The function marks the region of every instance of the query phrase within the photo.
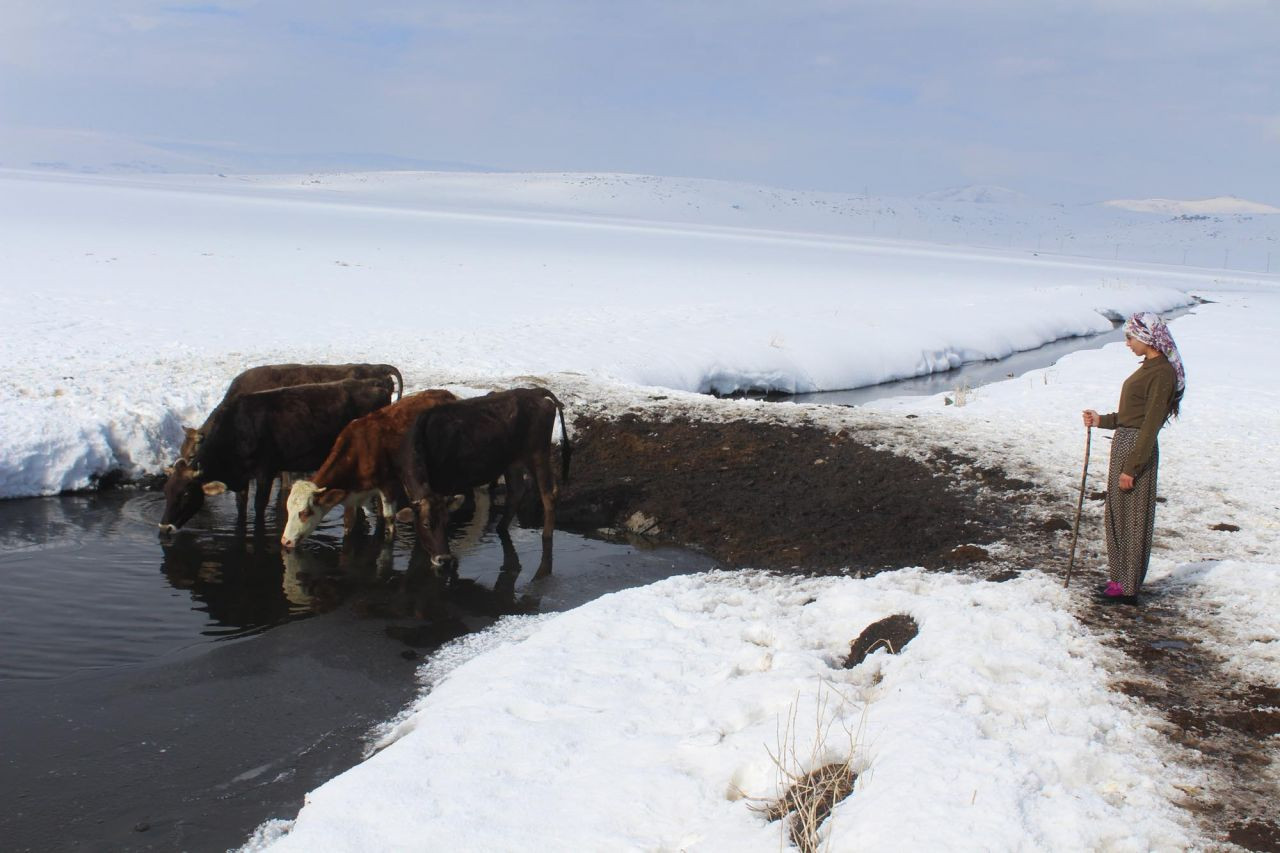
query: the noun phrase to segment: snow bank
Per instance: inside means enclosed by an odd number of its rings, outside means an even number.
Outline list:
[[[1055,580],[1037,575],[1002,584],[908,570],[865,579],[800,580],[741,573],[682,577],[612,595],[545,622],[532,636],[470,660],[430,688],[398,742],[312,793],[288,834],[264,843],[270,851],[412,849],[777,850],[781,831],[753,809],[754,800],[779,794],[771,751],[778,753],[779,730],[798,701],[796,753],[810,755],[823,695],[832,726],[819,760],[851,760],[860,775],[855,792],[834,812],[832,850],[947,849],[1171,849],[1186,845],[1186,817],[1170,804],[1176,785],[1195,781],[1163,766],[1156,737],[1130,701],[1107,690],[1109,656],[1067,612],[1067,597]],[[871,622],[900,611],[916,618],[921,632],[896,657],[880,651],[852,670],[840,668],[852,640]]]

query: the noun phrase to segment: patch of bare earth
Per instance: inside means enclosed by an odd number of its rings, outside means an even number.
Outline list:
[[[1135,669],[1117,680],[1116,688],[1158,710],[1165,721],[1164,735],[1184,748],[1189,761],[1206,771],[1213,784],[1201,790],[1187,790],[1181,805],[1196,814],[1208,835],[1223,844],[1256,851],[1280,851],[1280,786],[1276,785],[1275,760],[1280,724],[1280,690],[1273,686],[1245,683],[1198,639],[1212,634],[1213,628],[1181,606],[1175,594],[1152,591],[1138,608],[1083,605],[1079,617],[1111,644],[1125,653]]]
[[[939,569],[972,566],[985,552],[963,546],[994,541],[1018,525],[1016,508],[1026,502],[1017,483],[1009,482],[1010,494],[998,494],[983,483],[984,474],[956,465],[954,456],[922,463],[861,443],[856,432],[811,425],[778,425],[749,420],[714,422],[680,418],[660,422],[628,413],[617,419],[581,417],[575,421],[573,478],[561,496],[558,520],[568,527],[625,529],[704,551],[729,566],[838,573],[848,571],[871,573],[885,568],[918,565]]]
[[[629,412],[617,418],[587,414],[575,420],[573,478],[562,493],[558,521],[567,528],[623,530],[701,550],[728,566],[862,576],[887,568],[918,565],[936,570],[963,571],[994,580],[1010,579],[1027,566],[1066,566],[1074,501],[1071,495],[1049,495],[1045,490],[940,447],[915,460],[875,447],[855,429],[831,430],[819,424],[755,420],[708,421]],[[1213,783],[1202,790],[1186,790],[1182,804],[1222,849],[1280,850],[1279,801],[1272,758],[1280,725],[1280,699],[1274,686],[1243,684],[1196,638],[1211,632],[1171,595],[1149,595],[1139,609],[1103,607],[1092,599],[1098,573],[1076,570],[1077,615],[1108,644],[1124,652],[1134,667],[1116,676],[1116,688],[1157,710],[1172,748],[1206,770]],[[1095,548],[1090,566],[1100,562]]]

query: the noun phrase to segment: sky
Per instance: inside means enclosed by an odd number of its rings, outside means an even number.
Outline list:
[[[90,131],[103,137],[221,147],[246,152],[323,155],[357,166],[366,155],[524,171],[602,171],[704,177],[840,192],[907,195],[972,184],[1003,185],[1045,201],[1084,202],[1113,198],[1200,198],[1228,194],[1280,205],[1280,50],[1280,4],[1267,0],[1037,0],[850,2],[846,0],[706,0],[423,2],[419,0],[222,0],[8,0],[0,44],[0,130]]]

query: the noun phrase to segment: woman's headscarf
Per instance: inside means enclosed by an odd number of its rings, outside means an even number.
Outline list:
[[[1124,324],[1124,333],[1128,336],[1134,338],[1147,345],[1155,348],[1165,355],[1176,371],[1176,392],[1181,393],[1185,387],[1185,372],[1179,352],[1166,323],[1156,314],[1149,312],[1132,315]]]

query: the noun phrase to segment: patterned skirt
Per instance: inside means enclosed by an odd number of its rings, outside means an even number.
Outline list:
[[[1159,452],[1158,443],[1153,449],[1149,463],[1135,480],[1134,488],[1128,491],[1120,491],[1119,481],[1125,462],[1136,443],[1139,430],[1121,427],[1115,430],[1110,457],[1105,509],[1105,526],[1110,580],[1118,582],[1126,595],[1137,595],[1147,573],[1153,537]]]

